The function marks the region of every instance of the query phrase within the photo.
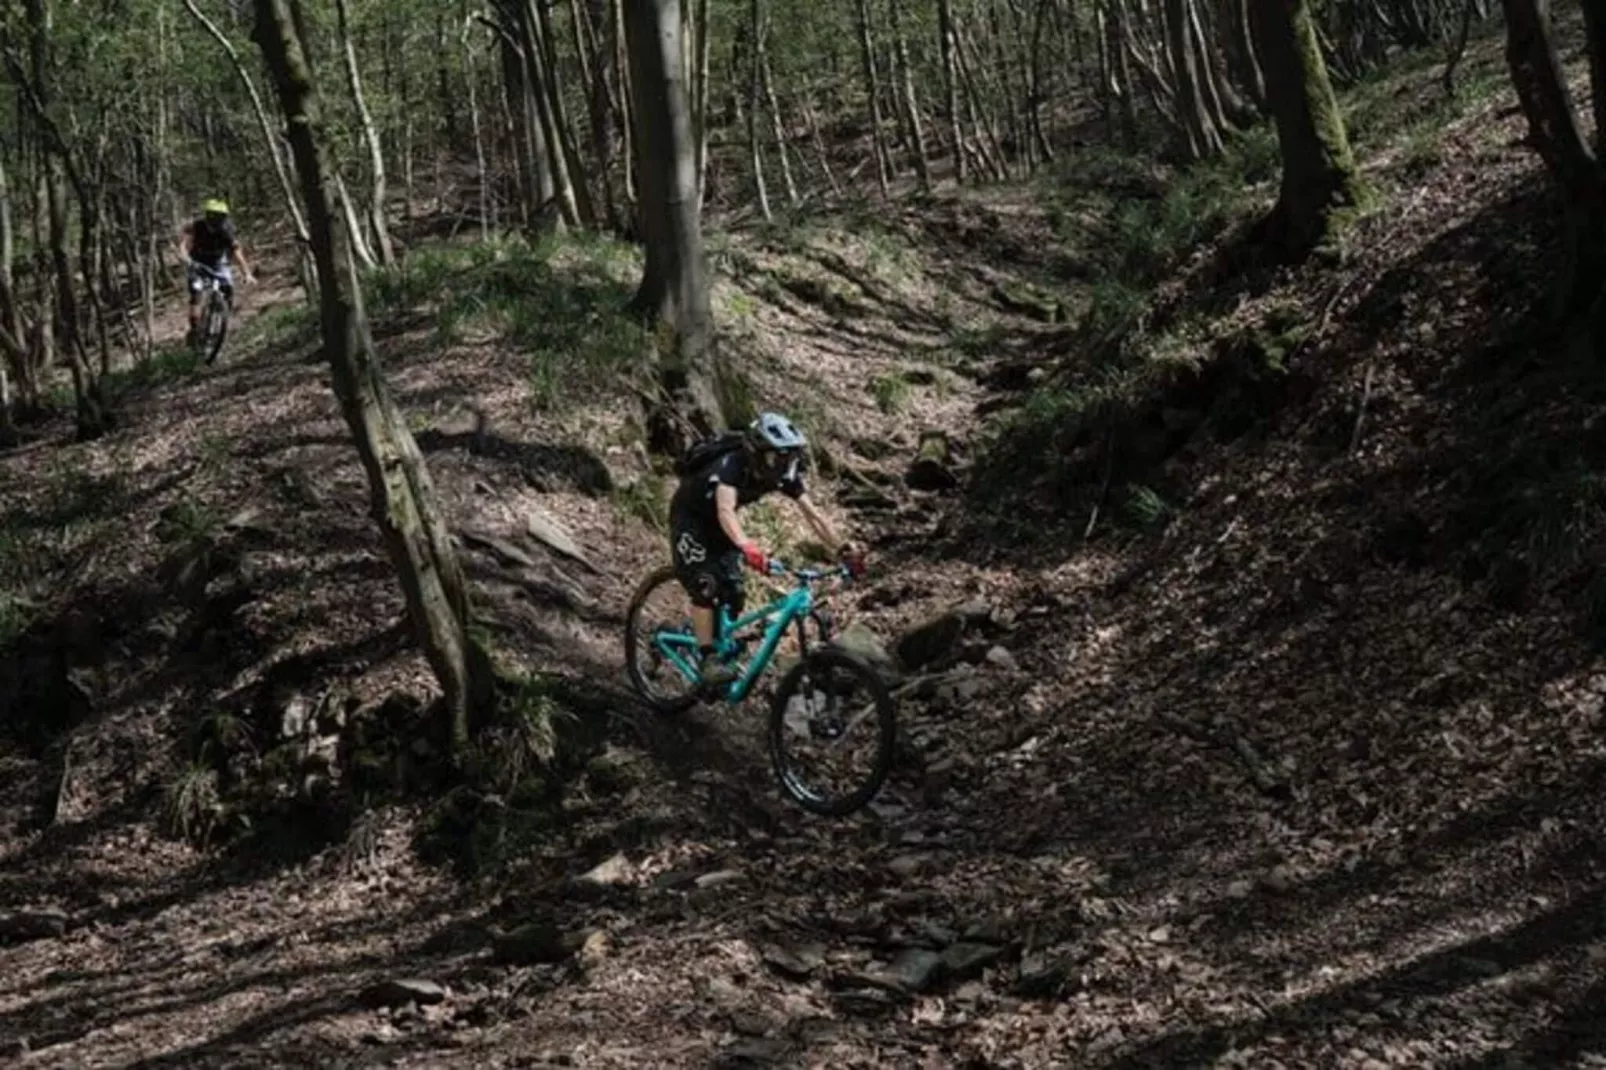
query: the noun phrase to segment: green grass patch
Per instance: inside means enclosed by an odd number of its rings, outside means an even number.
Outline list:
[[[879,410],[885,414],[891,415],[901,411],[906,405],[912,388],[907,378],[900,373],[895,372],[874,377],[870,385],[870,389]]]
[[[319,339],[321,328],[318,308],[308,303],[293,303],[274,306],[263,310],[242,328],[240,341],[242,345],[260,348],[279,349],[295,349],[314,343]]]
[[[1337,95],[1351,145],[1360,154],[1382,152],[1402,140],[1411,143],[1427,139],[1427,131],[1439,136],[1447,125],[1489,104],[1494,98],[1511,94],[1510,72],[1497,45],[1504,32],[1498,19],[1472,31],[1465,55],[1456,72],[1454,97],[1446,95],[1441,84],[1444,56],[1437,48],[1398,54],[1352,86],[1341,89]],[[1418,159],[1427,150],[1417,148]]]
[[[651,530],[663,534],[667,534],[667,519],[669,500],[671,491],[666,477],[656,472],[649,472],[631,483],[617,485],[612,492],[613,505],[621,515],[637,520]]]
[[[1148,158],[1105,149],[1080,153],[1057,174],[1045,196],[1049,218],[1068,245],[1086,252],[1094,285],[1116,283],[1129,288],[1147,288],[1171,270],[1179,258],[1219,234],[1264,198],[1256,188],[1277,178],[1279,164],[1275,134],[1267,123],[1231,136],[1223,154],[1187,168],[1167,168]]]
[[[548,409],[644,364],[651,351],[652,337],[623,312],[634,291],[626,276],[634,271],[633,252],[625,245],[592,235],[566,234],[531,243],[519,238],[429,246],[411,252],[400,265],[369,273],[364,285],[377,315],[424,309],[433,312],[442,344],[457,343],[473,335],[487,335],[510,342],[529,357],[531,395],[537,408]]]

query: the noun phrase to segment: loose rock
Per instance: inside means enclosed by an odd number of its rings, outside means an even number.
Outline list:
[[[428,980],[407,978],[382,981],[368,986],[359,995],[359,1002],[366,1007],[373,1008],[406,1006],[410,1004],[431,1005],[443,1002],[449,993],[441,986]]]

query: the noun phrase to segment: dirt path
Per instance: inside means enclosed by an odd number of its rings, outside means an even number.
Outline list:
[[[629,413],[603,403],[532,412],[529,357],[479,333],[443,343],[430,320],[394,319],[384,358],[446,498],[499,645],[587,684],[611,738],[554,821],[494,881],[461,880],[414,850],[422,812],[388,807],[318,851],[244,857],[199,853],[159,833],[155,819],[196,723],[217,709],[244,710],[274,732],[291,703],[337,681],[359,707],[424,687],[306,323],[276,312],[215,369],[141,393],[128,426],[103,443],[34,447],[0,459],[19,546],[74,582],[63,609],[20,647],[66,661],[65,675],[36,672],[90,712],[63,740],[0,744],[0,903],[28,910],[43,936],[24,939],[14,913],[0,924],[0,1050],[36,1067],[1160,1067],[1537,1067],[1606,1065],[1600,726],[1606,671],[1577,638],[1564,588],[1537,584],[1517,609],[1445,553],[1414,552],[1408,515],[1451,511],[1420,473],[1449,471],[1488,400],[1464,386],[1469,368],[1534,325],[1461,313],[1456,331],[1424,336],[1455,279],[1506,295],[1543,275],[1493,224],[1542,234],[1543,202],[1524,195],[1514,149],[1478,140],[1436,174],[1436,199],[1483,180],[1491,209],[1446,214],[1379,251],[1319,355],[1320,389],[1262,440],[1208,443],[1184,459],[1197,492],[1163,538],[1004,546],[957,522],[957,496],[911,491],[901,480],[923,431],[946,432],[962,465],[974,449],[975,413],[1015,384],[1058,327],[998,308],[996,284],[1039,282],[1059,269],[1026,203],[944,202],[848,242],[828,234],[731,244],[720,312],[769,399],[799,414],[878,491],[842,512],[874,537],[878,578],[841,607],[888,638],[960,602],[971,620],[902,709],[906,763],[872,810],[840,824],[811,820],[779,800],[758,745],[756,711],[645,719],[620,689],[618,636],[630,587],[663,554]],[[1182,716],[1258,747],[1286,790],[1259,791],[1236,754],[1177,734],[1159,716]],[[1380,380],[1362,458],[1336,460],[1331,425],[1353,429],[1352,388],[1370,366]],[[534,513],[560,522],[597,563],[593,572],[545,553],[523,534]],[[1369,316],[1392,295],[1411,310],[1381,332]]]

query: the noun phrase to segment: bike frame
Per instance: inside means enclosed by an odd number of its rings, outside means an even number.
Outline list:
[[[739,674],[725,689],[724,696],[732,704],[742,701],[765,670],[781,638],[793,623],[806,618],[813,612],[815,604],[810,582],[811,577],[799,577],[798,585],[781,597],[739,618],[732,619],[727,608],[721,605],[718,615],[718,650],[724,656],[736,648],[731,634],[762,621],[768,621],[761,643]],[[697,642],[695,636],[686,631],[670,632],[661,631],[652,636],[656,647],[692,684],[700,680],[697,664]]]
[[[220,289],[224,277],[223,273],[196,260],[191,260],[190,264],[200,273],[213,289]]]
[[[222,287],[224,276],[220,273],[197,261],[190,261],[201,276],[202,284],[201,303],[203,311],[215,301],[227,303],[222,296]]]

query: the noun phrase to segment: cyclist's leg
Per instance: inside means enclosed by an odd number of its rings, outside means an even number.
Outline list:
[[[731,668],[718,662],[714,654],[716,615],[722,591],[719,573],[720,558],[707,547],[705,535],[693,530],[683,529],[671,533],[672,561],[677,579],[690,598],[693,627],[699,650],[699,667],[703,680],[708,683],[723,683],[735,678]]]
[[[226,259],[219,263],[217,270],[219,287],[228,309],[233,310],[234,306],[234,290],[232,268]]]
[[[201,302],[203,290],[203,281],[200,273],[193,263],[186,263],[186,283],[189,295],[188,318],[189,329],[186,341],[192,344],[198,332],[201,311]]]
[[[718,582],[718,604],[727,608],[732,618],[740,616],[745,607],[745,590],[742,553],[733,549],[719,555],[716,561],[715,572]]]
[[[670,530],[671,560],[678,581],[690,598],[694,631],[700,647],[705,649],[712,646],[714,641],[714,620],[713,607],[717,592],[706,567],[711,561],[711,556],[704,534],[692,528],[681,527]]]

